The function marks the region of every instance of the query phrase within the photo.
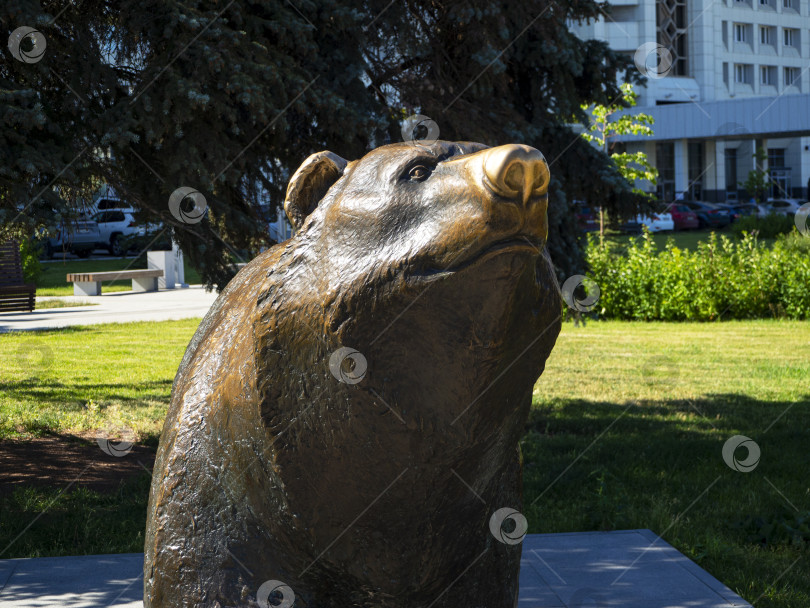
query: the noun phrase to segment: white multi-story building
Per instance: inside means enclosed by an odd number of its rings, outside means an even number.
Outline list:
[[[597,22],[571,27],[580,38],[606,40],[614,50],[628,53],[648,78],[646,87],[636,87],[639,104],[629,113],[642,112],[654,116],[654,137],[624,136],[617,138],[630,151],[642,149],[659,171],[658,193],[665,201],[680,197],[711,201],[733,200],[749,196],[740,185],[755,166],[754,151],[763,149],[768,159],[757,165],[768,170],[771,180],[771,197],[808,199],[810,186],[810,0],[612,0],[612,10]]]

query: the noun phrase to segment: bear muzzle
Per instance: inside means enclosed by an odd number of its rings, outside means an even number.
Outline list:
[[[488,188],[496,194],[527,207],[529,200],[534,197],[541,197],[546,195],[549,181],[549,170],[544,157],[540,151],[530,146],[519,144],[508,144],[486,150],[483,154],[484,181]]]

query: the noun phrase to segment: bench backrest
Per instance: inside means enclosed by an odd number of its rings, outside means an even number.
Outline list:
[[[19,244],[14,241],[8,241],[0,245],[0,286],[9,286],[24,285],[24,279],[20,254]]]

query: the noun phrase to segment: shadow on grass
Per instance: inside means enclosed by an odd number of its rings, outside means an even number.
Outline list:
[[[81,487],[62,492],[63,487],[45,488],[27,485],[19,487],[10,493],[0,495],[0,510],[3,514],[0,524],[0,558],[31,557],[139,552],[143,551],[146,512],[151,475],[144,471],[135,477],[122,482],[114,490],[103,492]]]
[[[797,402],[765,402],[734,394],[717,394],[694,400],[650,401],[624,404],[566,399],[534,406],[521,447],[523,458],[524,515],[528,518],[531,532],[558,532],[646,528],[662,532],[695,500],[689,515],[706,526],[727,528],[746,516],[781,510],[793,495],[794,504],[806,499],[806,488],[801,484],[808,466],[807,429],[810,424],[810,395]],[[752,438],[761,450],[760,460],[752,472],[739,472],[723,459],[723,445],[736,434]],[[737,460],[746,460],[746,449],[738,447]]]
[[[810,605],[810,581],[804,574],[810,567],[810,557],[802,535],[772,534],[773,543],[762,544],[769,523],[787,521],[790,528],[810,509],[806,482],[810,456],[807,447],[810,418],[810,394],[794,402],[758,400],[736,394],[715,394],[692,400],[648,401],[621,404],[580,400],[557,400],[535,404],[521,446],[523,457],[523,514],[528,518],[530,534],[649,528],[750,601],[768,592],[756,605],[790,608]],[[759,460],[750,471],[736,470],[734,459],[723,456],[724,443],[737,434],[751,438],[761,450]],[[732,453],[740,461],[746,461],[748,452],[743,446]],[[779,588],[770,588],[772,581],[781,576]]]
[[[30,377],[16,382],[0,382],[0,393],[18,401],[34,401],[38,403],[56,405],[69,409],[81,409],[88,396],[92,396],[96,400],[114,400],[126,403],[134,403],[148,401],[161,401],[168,404],[173,380],[167,379],[126,383],[103,383],[93,382],[81,383],[77,382],[65,383],[55,381],[41,380],[35,377]],[[121,392],[128,389],[134,394],[128,395]]]
[[[788,487],[794,487],[798,499],[805,493],[800,482],[808,466],[807,429],[810,418],[810,394],[798,402],[765,402],[734,394],[715,394],[694,400],[646,401],[623,404],[578,400],[556,401],[534,405],[521,446],[524,460],[524,500],[532,532],[612,529],[626,527],[651,527],[645,513],[652,512],[657,502],[670,500],[674,508],[687,505],[717,478],[743,492],[748,490],[759,492],[768,485],[763,476],[774,482],[779,478]],[[761,458],[755,469],[748,474],[735,471],[723,458],[723,444],[734,435],[744,435],[754,440],[761,449]],[[581,503],[584,508],[578,513],[568,512],[557,526],[540,513],[559,508],[560,501]],[[719,512],[731,513],[740,511],[736,502],[732,505],[719,505]],[[762,502],[784,501],[772,490]],[[746,459],[746,448],[740,448],[738,459]],[[600,503],[605,507],[592,512]]]

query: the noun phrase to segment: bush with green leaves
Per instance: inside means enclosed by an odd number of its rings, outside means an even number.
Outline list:
[[[657,249],[646,229],[642,236],[632,240],[624,253],[609,244],[600,244],[594,237],[590,238],[587,253],[590,275],[598,284],[601,292],[596,311],[604,318],[634,320],[697,321],[783,317],[806,320],[810,315],[810,239],[795,232],[776,241],[772,248],[760,243],[753,234],[744,234],[740,242],[712,233],[708,241],[699,243],[696,251],[678,249],[670,238],[662,252]]]
[[[42,270],[39,260],[40,250],[40,244],[36,243],[29,239],[22,239],[20,242],[20,250],[21,262],[25,283],[35,283],[41,274]]]
[[[744,233],[753,233],[756,231],[758,237],[763,238],[776,238],[778,235],[790,233],[794,226],[794,221],[793,216],[782,214],[771,213],[763,217],[759,217],[755,215],[744,216],[730,226],[730,231],[740,239]]]

